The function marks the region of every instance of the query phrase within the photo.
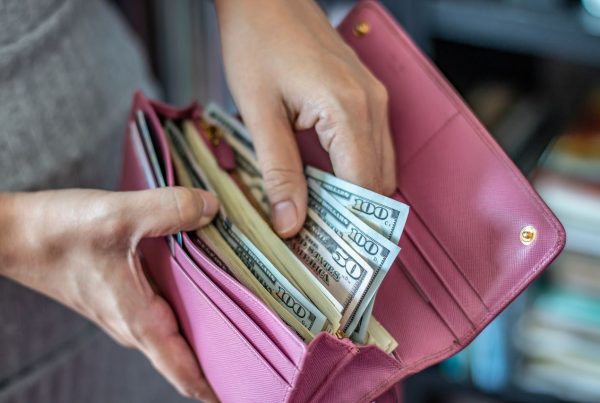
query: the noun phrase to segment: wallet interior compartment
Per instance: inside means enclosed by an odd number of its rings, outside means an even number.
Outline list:
[[[277,346],[286,356],[289,361],[298,367],[306,350],[306,346],[300,339],[285,323],[251,292],[230,275],[217,266],[202,250],[195,245],[188,234],[183,235],[185,251],[197,266],[217,288],[226,294],[228,298],[248,316]]]
[[[212,262],[208,256],[194,244],[187,234],[183,236],[185,248],[189,253],[189,257],[195,261],[200,271],[212,278],[215,287],[228,294],[235,305],[244,311],[259,325],[262,330],[283,346],[282,351],[294,352],[292,359],[298,369],[297,376],[292,383],[295,393],[291,401],[327,401],[316,397],[323,396],[330,387],[330,381],[336,379],[335,374],[343,373],[345,368],[358,356],[360,356],[358,364],[362,371],[370,369],[362,361],[366,354],[359,355],[361,351],[368,351],[366,357],[378,357],[375,362],[379,363],[376,369],[385,374],[387,378],[397,373],[402,366],[401,361],[394,356],[390,356],[376,346],[358,346],[348,339],[339,339],[335,336],[324,332],[320,333],[306,346],[297,335],[275,314],[261,301],[236,280]]]
[[[407,234],[422,253],[427,252],[430,257],[429,266],[452,292],[471,320],[478,325],[489,312],[497,312],[529,283],[558,252],[561,244],[560,225],[497,145],[472,122],[470,117],[460,114],[454,118],[411,159],[410,163],[398,169],[398,177],[403,198],[413,207],[413,215],[407,224]],[[523,243],[520,237],[523,227],[532,226],[537,230],[537,240],[530,244]]]
[[[177,312],[179,323],[198,356],[202,365],[211,367],[220,366],[228,377],[234,376],[234,371],[240,371],[238,381],[249,384],[239,386],[246,390],[256,389],[251,385],[252,380],[271,379],[281,388],[289,388],[295,377],[298,369],[261,329],[235,303],[210,281],[178,245],[175,245],[175,257],[171,256],[164,239],[147,239],[142,242],[141,249],[147,267],[161,292]],[[252,369],[261,374],[247,374],[247,368],[239,368],[241,362],[256,362]]]
[[[160,291],[167,296],[172,304],[175,300],[179,301],[179,297],[175,295],[166,295],[172,293],[171,286],[176,271],[181,271],[189,278],[195,278],[199,283],[195,286],[203,285],[203,295],[211,294],[215,298],[220,298],[220,307],[229,306],[229,310],[219,313],[223,315],[228,315],[232,317],[230,321],[240,334],[246,329],[246,339],[251,339],[258,349],[269,343],[275,343],[271,337],[280,326],[279,334],[288,333],[284,343],[281,336],[276,341],[276,345],[264,349],[265,353],[272,356],[269,364],[276,368],[278,375],[287,381],[291,380],[297,370],[298,363],[303,354],[305,347],[299,338],[284,325],[279,318],[271,314],[271,318],[265,320],[275,322],[269,324],[263,323],[261,328],[234,302],[219,289],[194,262],[190,260],[185,264],[186,270],[178,263],[176,269],[166,257],[172,257],[165,238],[159,239],[144,239],[140,245],[144,257],[144,261]],[[132,142],[132,137],[127,135],[125,145],[125,154],[123,174],[121,181],[121,189],[134,190],[144,189],[147,185],[144,180],[143,165],[150,162],[140,160],[140,156],[147,159],[146,155],[135,154]],[[178,244],[173,241],[173,248],[182,259],[184,252]],[[255,301],[255,308],[267,310],[262,303],[251,296]],[[179,314],[178,319],[183,327],[182,320],[188,317]],[[153,133],[157,136],[161,136],[162,132],[154,128]],[[146,116],[152,116],[153,112],[145,109]],[[178,309],[184,309],[184,304],[180,300]],[[261,319],[269,316],[261,312]],[[211,263],[204,263],[204,268],[213,264]],[[243,295],[241,299],[247,299],[248,295]],[[266,334],[262,329],[266,329],[270,334]],[[167,172],[170,166],[165,164]],[[244,290],[240,292],[250,293],[240,286]],[[194,328],[188,324],[186,328]],[[193,336],[186,334],[188,339]],[[236,316],[239,320],[232,318]]]

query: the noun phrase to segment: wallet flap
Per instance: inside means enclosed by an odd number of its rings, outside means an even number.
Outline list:
[[[366,0],[357,5],[339,27],[340,34],[388,90],[390,123],[396,154],[397,192],[394,197],[410,205],[411,211],[400,244],[402,249],[396,263],[390,270],[376,298],[375,315],[400,343],[397,352],[406,368],[412,372],[440,361],[464,347],[553,260],[564,247],[565,234],[561,224],[436,68],[417,48],[382,6],[371,0]],[[331,168],[326,154],[320,146],[315,134],[301,133],[297,136],[304,162],[325,169]]]

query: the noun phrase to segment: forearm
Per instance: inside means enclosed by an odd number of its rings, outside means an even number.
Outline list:
[[[44,289],[49,282],[44,275],[51,262],[46,253],[49,249],[48,234],[48,228],[52,226],[51,221],[40,207],[44,206],[45,192],[11,193],[0,193],[0,238],[0,275],[11,279],[33,289],[47,293]]]
[[[16,269],[19,265],[19,246],[22,236],[19,230],[19,218],[18,207],[16,202],[17,196],[13,193],[0,193],[0,228],[2,229],[0,232],[0,275],[11,277],[15,275]]]

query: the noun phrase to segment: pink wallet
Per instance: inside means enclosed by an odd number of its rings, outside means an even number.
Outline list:
[[[358,346],[349,341],[322,332],[308,346],[249,291],[211,261],[186,233],[182,245],[173,242],[172,251],[164,239],[145,239],[139,246],[150,275],[176,312],[182,331],[194,350],[206,376],[220,399],[225,402],[348,402],[395,401],[393,386],[404,378],[458,352],[535,279],[562,250],[566,236],[560,223],[431,62],[420,52],[393,19],[376,1],[360,1],[340,26],[339,33],[387,88],[390,96],[389,116],[397,160],[397,191],[393,197],[412,206],[400,245],[402,249],[378,293],[373,314],[398,341],[399,346],[391,356],[374,346]],[[159,117],[196,119],[202,111],[196,103],[183,110],[148,100],[137,92],[130,119],[134,121],[136,110],[143,110],[159,147],[167,185],[174,184],[174,175]],[[121,189],[133,190],[147,187],[142,168],[145,162],[127,136]],[[297,138],[305,163],[324,169],[332,168],[314,133],[299,133]],[[228,152],[219,146],[213,148],[220,162],[228,159]]]

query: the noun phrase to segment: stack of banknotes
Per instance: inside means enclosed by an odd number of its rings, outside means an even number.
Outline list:
[[[214,192],[220,201],[220,210],[212,223],[198,230],[194,242],[221,267],[228,272],[258,297],[307,343],[321,332],[329,332],[341,338],[348,337],[358,344],[375,344],[389,353],[396,348],[397,342],[371,314],[378,289],[400,251],[398,244],[410,209],[407,205],[340,179],[331,174],[309,166],[305,168],[309,194],[308,212],[304,226],[298,235],[288,240],[282,240],[271,227],[269,205],[250,135],[242,123],[215,104],[210,104],[204,111],[200,124],[211,143],[226,141],[233,151],[236,163],[233,171],[224,171],[192,121],[166,121],[162,123],[175,169],[177,185],[202,188]],[[137,123],[144,123],[141,112]]]

